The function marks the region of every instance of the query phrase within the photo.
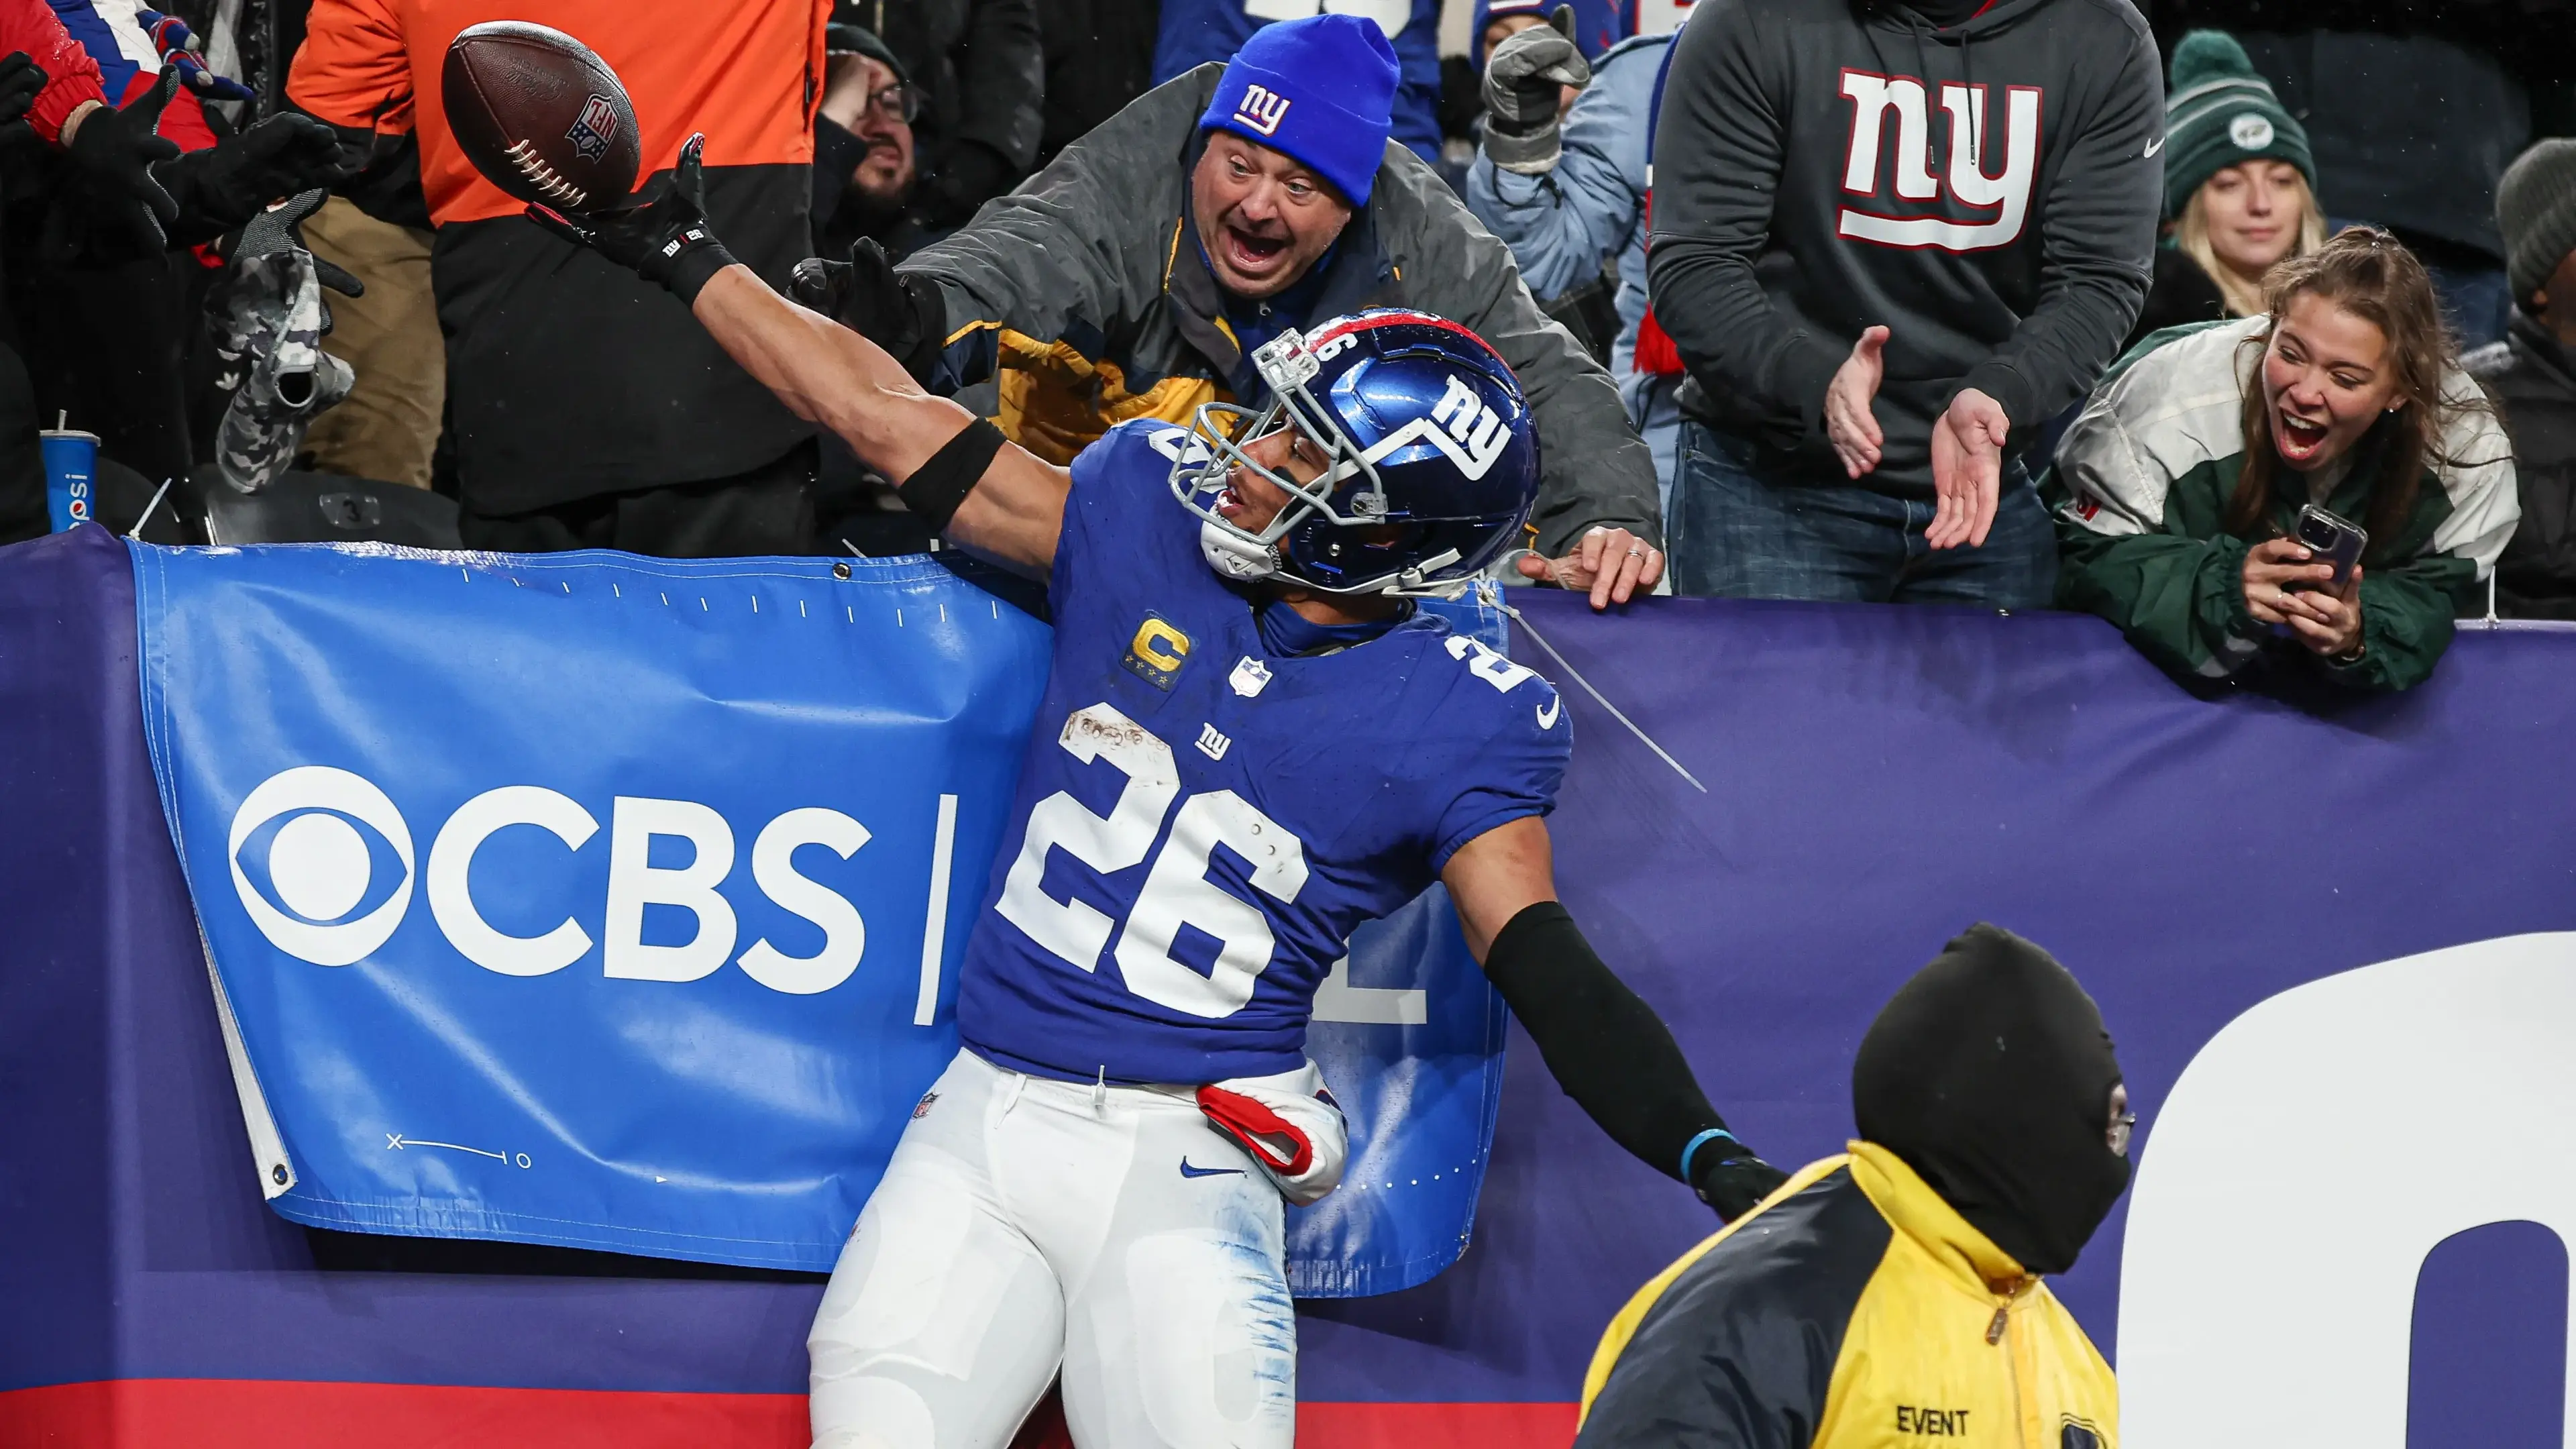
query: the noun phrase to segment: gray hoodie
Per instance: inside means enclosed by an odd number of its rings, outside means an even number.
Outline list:
[[[1655,138],[1649,272],[1656,316],[1692,373],[1681,400],[1693,417],[1762,444],[1765,472],[1802,481],[1844,481],[1820,425],[1825,388],[1866,326],[1892,328],[1875,415],[1887,438],[1881,464],[1862,484],[1906,497],[1930,494],[1929,427],[1959,390],[1977,387],[2003,404],[2018,446],[2091,387],[2137,315],[2148,288],[2161,199],[2163,98],[2158,54],[2145,22],[2127,0],[1998,0],[1962,25],[1940,30],[1895,0],[1723,0],[1702,8],[1675,45]]]

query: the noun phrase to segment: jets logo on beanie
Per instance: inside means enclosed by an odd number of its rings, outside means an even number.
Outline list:
[[[1278,151],[1312,171],[1356,208],[1367,204],[1391,129],[1392,106],[1401,72],[1384,32],[1373,21],[1350,15],[1326,14],[1268,25],[1252,34],[1229,62],[1201,122],[1202,129],[1223,130]]]
[[[2175,49],[2171,67],[2172,92],[2168,100],[2164,214],[2169,219],[2179,217],[2196,191],[2221,169],[2259,159],[2279,160],[2299,169],[2313,193],[2317,181],[2308,138],[2301,124],[2285,109],[2236,39],[2221,30],[2197,30],[2186,35]]]

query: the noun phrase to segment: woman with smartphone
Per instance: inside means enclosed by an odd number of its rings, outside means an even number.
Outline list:
[[[2454,614],[2479,591],[2520,517],[2510,446],[2490,404],[2462,370],[2425,267],[2387,232],[2356,226],[2269,274],[2264,315],[2191,329],[2121,363],[2095,390],[2061,445],[2047,490],[2061,540],[2060,604],[2102,614],[2166,669],[2208,679],[2238,678],[2259,662],[2310,669],[2358,689],[2403,690],[2427,677],[2450,639]]]

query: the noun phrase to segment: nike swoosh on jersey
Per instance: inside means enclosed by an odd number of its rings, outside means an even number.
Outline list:
[[[1180,1162],[1180,1174],[1185,1178],[1193,1179],[1217,1175],[1244,1175],[1244,1170],[1223,1168],[1203,1168],[1192,1166],[1184,1155]]]
[[[1557,697],[1536,708],[1537,723],[1542,730],[1552,729],[1561,715],[1562,703],[1561,697]]]
[[[2144,152],[2144,159],[2152,159],[2159,153],[2165,144],[2167,137],[2159,137],[2148,145]]]

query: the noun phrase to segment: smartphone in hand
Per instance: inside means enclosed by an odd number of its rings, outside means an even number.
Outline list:
[[[2368,542],[2367,532],[2361,527],[2318,505],[2310,504],[2301,509],[2295,532],[2295,541],[2311,552],[2312,561],[2330,564],[2334,569],[2330,586],[2339,588],[2348,581]]]

